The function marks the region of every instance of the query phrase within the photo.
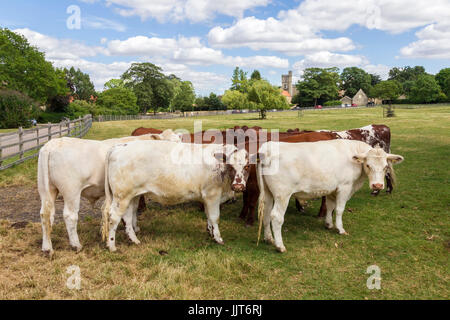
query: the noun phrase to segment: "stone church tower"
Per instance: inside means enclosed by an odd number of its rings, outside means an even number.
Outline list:
[[[292,71],[289,71],[287,75],[282,75],[282,90],[288,91],[291,97],[292,97],[298,93],[295,84],[292,84]]]

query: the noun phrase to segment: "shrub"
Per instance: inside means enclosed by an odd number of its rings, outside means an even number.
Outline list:
[[[31,124],[30,120],[37,117],[39,113],[39,109],[36,103],[30,98],[26,95],[17,91],[11,90],[0,90],[0,128],[16,128],[21,126],[24,127],[30,127]]]
[[[87,114],[91,114],[94,116],[100,114],[100,110],[96,104],[95,103],[91,103],[84,100],[76,100],[69,104],[69,105],[67,109],[67,113],[70,118],[77,118],[81,116],[81,117]]]
[[[99,96],[97,101],[98,109],[99,114],[118,115],[133,115],[138,114],[139,108],[137,105],[137,99],[135,94],[130,89],[117,87],[103,91]]]
[[[324,106],[341,106],[342,104],[343,103],[339,100],[331,100],[326,102],[325,101]]]

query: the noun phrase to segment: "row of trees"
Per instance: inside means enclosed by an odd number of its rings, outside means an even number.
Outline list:
[[[345,68],[339,75],[339,69],[335,67],[331,68],[311,68],[305,69],[302,79],[296,85],[299,92],[293,99],[292,102],[304,106],[309,106],[319,104],[324,104],[328,101],[333,101],[338,99],[340,90],[344,90],[344,94],[352,98],[360,88],[371,98],[379,98],[392,101],[403,95],[407,98],[404,102],[417,103],[428,103],[450,101],[450,68],[441,69],[439,73],[434,76],[425,72],[424,66],[406,67],[402,68],[393,67],[389,72],[389,78],[383,82],[378,75],[368,73],[363,69],[356,67],[351,67]]]

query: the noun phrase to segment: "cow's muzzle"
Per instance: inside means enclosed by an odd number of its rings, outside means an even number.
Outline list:
[[[243,184],[233,184],[232,186],[232,190],[236,192],[241,192],[245,191],[245,185]]]
[[[378,192],[384,188],[383,184],[377,183],[376,184],[372,184],[371,187],[371,188],[373,191],[374,192]]]

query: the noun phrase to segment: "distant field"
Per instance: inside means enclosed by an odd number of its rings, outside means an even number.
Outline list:
[[[277,253],[274,247],[264,244],[256,246],[257,226],[247,228],[237,217],[242,206],[242,199],[231,205],[225,205],[221,213],[220,227],[225,246],[216,245],[207,235],[205,215],[194,204],[167,208],[154,204],[139,218],[141,246],[129,244],[122,226],[117,233],[118,253],[109,253],[99,239],[100,212],[79,222],[80,241],[85,248],[78,255],[70,249],[64,223],[57,223],[51,235],[56,253],[53,262],[41,254],[41,226],[33,222],[21,229],[11,228],[11,221],[0,219],[0,299],[262,299],[450,299],[450,169],[450,105],[413,109],[397,108],[395,118],[382,118],[382,108],[304,111],[300,118],[297,112],[268,113],[268,120],[259,120],[256,113],[167,120],[146,120],[94,123],[86,139],[99,139],[128,136],[137,126],[193,130],[194,120],[202,120],[203,129],[221,129],[244,125],[285,130],[289,128],[342,130],[373,124],[387,124],[392,130],[391,152],[403,155],[406,161],[395,167],[399,182],[392,195],[370,196],[367,184],[348,202],[343,221],[349,236],[343,236],[324,228],[323,221],[316,218],[320,201],[311,201],[305,215],[297,213],[293,200],[288,208],[282,236],[288,251],[284,254]],[[0,195],[18,186],[36,193],[36,159],[0,173]],[[66,289],[66,267],[77,264],[81,271],[81,291]],[[381,268],[381,290],[368,290],[366,268],[375,264]],[[159,255],[162,250],[169,254]],[[40,211],[37,204],[33,210]]]

